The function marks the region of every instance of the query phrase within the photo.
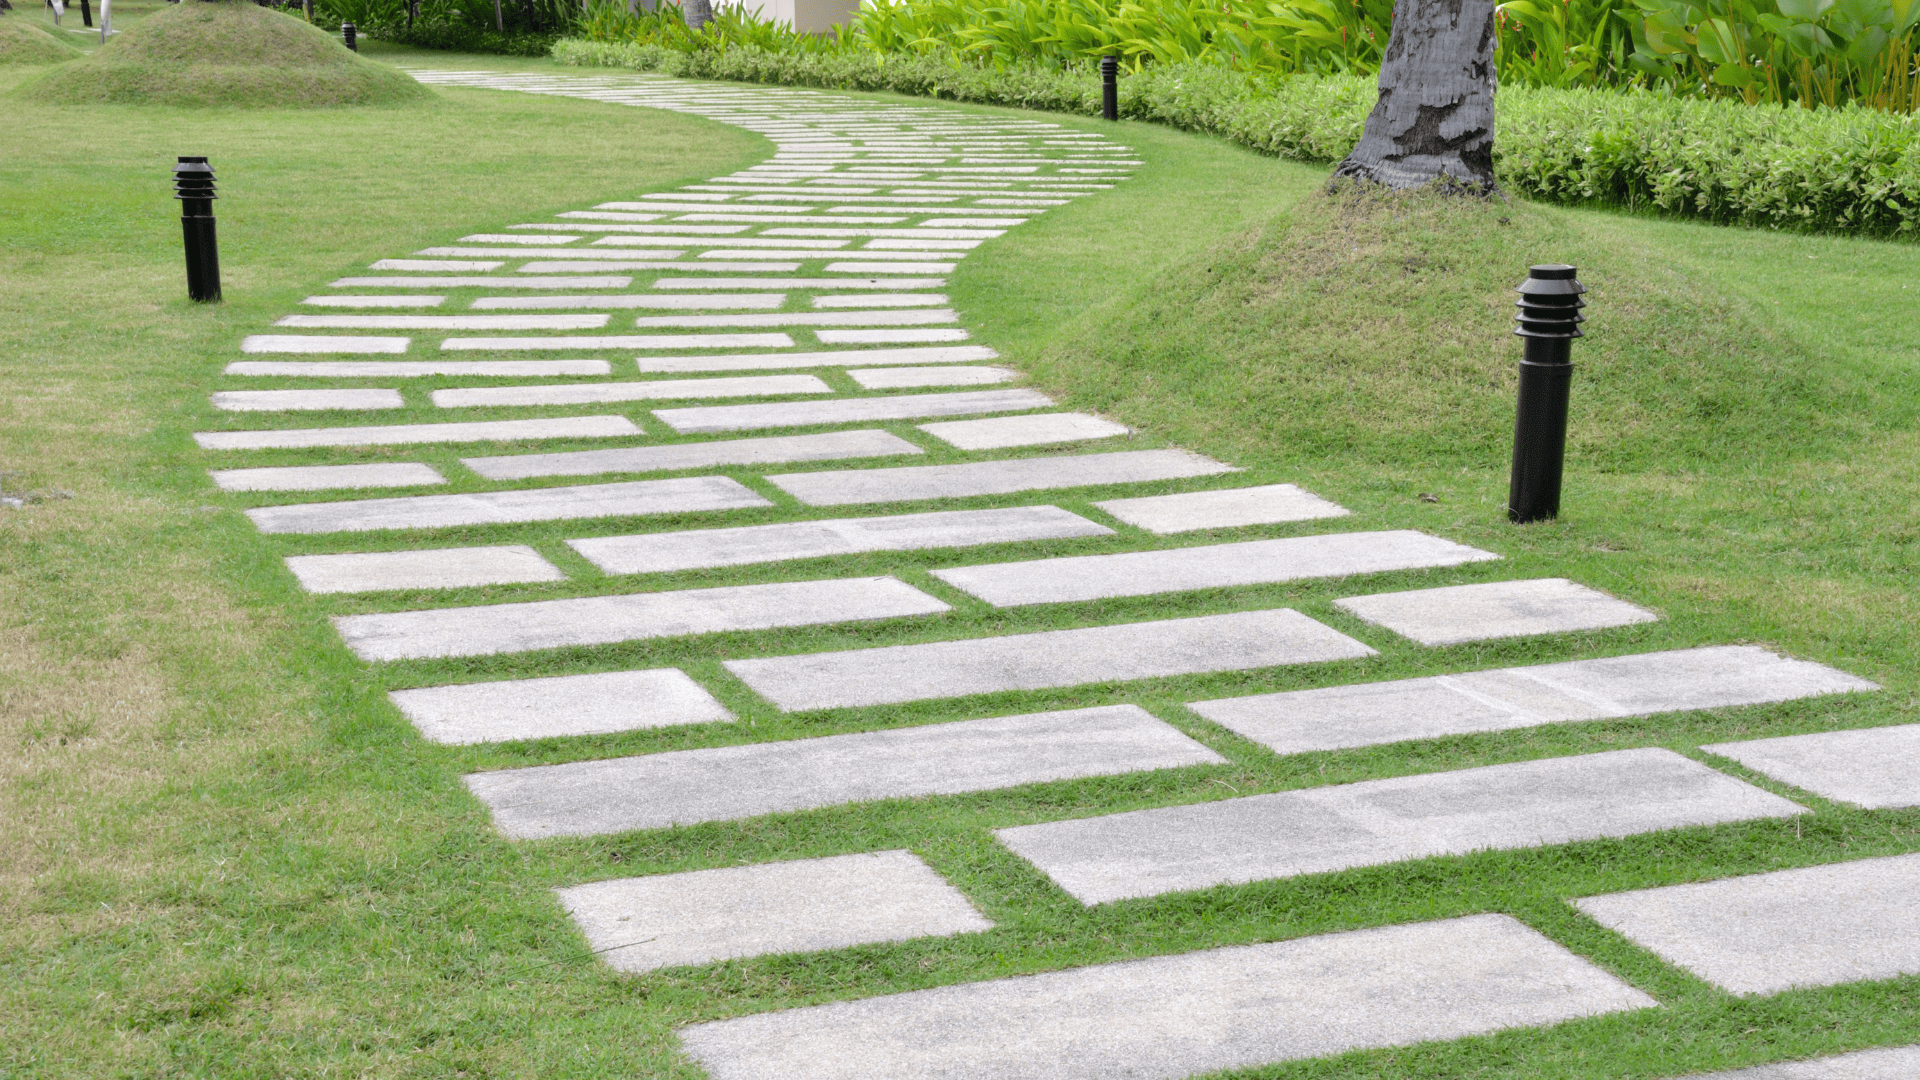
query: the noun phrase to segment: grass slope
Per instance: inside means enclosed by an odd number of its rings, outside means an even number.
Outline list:
[[[1906,1040],[1920,1023],[1920,977],[1740,1000],[1656,959],[1570,909],[1569,896],[1920,849],[1920,811],[1863,813],[1730,769],[1815,808],[1807,818],[1420,862],[1084,908],[990,839],[990,828],[1132,808],[1633,746],[1665,746],[1915,720],[1913,329],[1900,293],[1920,268],[1912,247],[1716,230],[1525,206],[1321,203],[1323,172],[1161,128],[1044,116],[1133,145],[1148,164],[1123,186],[1027,223],[966,259],[948,290],[970,327],[1051,392],[1144,428],[1135,448],[1178,442],[1248,469],[1167,490],[1294,480],[1352,507],[1353,518],[1169,538],[1147,536],[858,557],[632,578],[598,576],[566,538],[843,514],[780,499],[766,512],[306,538],[259,535],[237,510],[311,496],[218,494],[206,467],[387,460],[444,464],[454,492],[482,488],[454,464],[478,448],[274,451],[212,459],[188,442],[193,429],[339,422],[345,416],[233,417],[207,404],[234,346],[322,283],[383,256],[737,168],[765,157],[766,143],[683,115],[451,88],[422,110],[257,116],[99,107],[82,143],[66,110],[22,108],[9,131],[23,151],[0,162],[0,468],[8,491],[72,491],[0,516],[0,1076],[696,1077],[673,1033],[691,1021],[1169,952],[1486,911],[1507,911],[1658,998],[1663,1008],[1552,1027],[1235,1072],[1277,1080],[1654,1078]],[[1223,754],[1229,764],[601,837],[503,842],[458,777],[482,769],[1121,702],[1136,702]],[[1207,697],[1741,640],[1762,640],[1886,683],[1886,693],[1279,757],[1199,719],[1181,703]],[[1229,611],[1290,605],[1381,650],[1365,661],[807,714],[781,715],[724,674],[718,659]],[[589,880],[898,847],[916,850],[998,924],[980,934],[615,976],[588,955],[549,890]],[[890,573],[955,605],[948,617],[368,666],[347,655],[326,617],[360,611]],[[1453,570],[994,611],[929,576],[940,565],[1270,536],[1409,527],[1492,548],[1507,559]],[[390,687],[673,665],[712,686],[739,722],[483,747],[425,745],[385,699]],[[1511,393],[1510,289],[1529,261],[1577,261],[1596,294],[1576,392],[1576,446],[1564,522],[1516,530],[1500,517]],[[1356,593],[1549,574],[1569,576],[1662,609],[1664,622],[1587,634],[1424,650],[1343,615],[1331,601]],[[280,559],[295,552],[528,542],[574,576],[564,583],[361,597],[300,594]],[[185,139],[221,168],[228,302],[216,308],[185,303],[162,158]],[[423,392],[488,379],[407,380],[410,405],[380,422],[447,420]],[[551,71],[536,63],[439,55],[443,67]],[[1759,416],[1720,425],[1695,385]],[[1063,508],[1140,490],[1049,492]],[[342,191],[288,214],[278,192]],[[634,405],[651,443],[678,441]]]
[[[0,13],[0,65],[32,65],[53,63],[80,58],[82,51],[56,38],[17,13],[9,17]]]
[[[78,63],[56,70],[16,91],[15,95],[47,103],[97,103],[272,108],[415,103],[432,93],[398,70],[354,54],[328,34],[298,18],[241,0],[187,0],[141,20]]]

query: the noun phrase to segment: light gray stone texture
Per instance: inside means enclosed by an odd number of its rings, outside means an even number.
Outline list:
[[[956,264],[952,262],[900,262],[845,261],[828,263],[823,269],[828,272],[863,274],[877,274],[893,272],[916,274],[947,274],[954,271]]]
[[[773,475],[765,478],[804,503],[818,506],[924,500],[1184,478],[1238,471],[1232,467],[1183,450],[1153,450],[928,466]]]
[[[764,277],[760,278],[660,278],[654,284],[655,289],[866,289],[883,291],[932,289],[944,287],[946,280],[939,278],[898,277],[859,279],[824,278]]]
[[[461,463],[489,480],[621,472],[643,472],[706,468],[722,465],[749,465],[923,454],[923,449],[886,431],[858,430],[807,435],[711,441],[601,450],[464,459]]]
[[[995,836],[1087,906],[1124,899],[1487,850],[1525,848],[1684,827],[1802,814],[1804,808],[1664,749],[1647,748],[1501,765],[1252,796],[997,830]]]
[[[1561,577],[1475,584],[1337,599],[1335,605],[1370,623],[1376,624],[1424,645],[1437,646],[1491,639],[1592,630],[1657,621],[1657,614]]]
[[[635,972],[770,954],[823,951],[859,945],[982,931],[993,927],[960,893],[910,851],[893,850],[604,881],[558,890],[559,900],[583,932],[590,947],[614,969]]]
[[[1832,800],[1876,810],[1920,806],[1920,723],[1870,729],[1838,731],[1703,746],[1704,751],[1731,758],[1758,772]]]
[[[331,378],[358,377],[419,377],[439,375],[467,375],[501,377],[587,375],[609,375],[612,369],[606,360],[581,359],[573,360],[473,361],[246,361],[230,363],[224,370],[224,374],[236,376],[281,376]]]
[[[641,400],[738,397],[833,393],[833,389],[814,375],[778,375],[730,378],[679,379],[630,382],[444,389],[431,393],[432,404],[441,407],[578,405]]]
[[[210,471],[210,475],[219,489],[227,491],[300,491],[357,488],[403,487],[446,483],[445,478],[431,466],[419,463],[386,463],[382,464],[280,467],[221,470]]]
[[[654,415],[680,434],[828,424],[871,422],[933,416],[1019,410],[1049,407],[1053,402],[1043,394],[1030,390],[1002,390],[935,394],[919,394],[804,402],[698,407],[654,410]]]
[[[871,344],[962,341],[970,338],[970,332],[961,328],[946,328],[942,329],[910,329],[904,330],[878,329],[837,330],[823,329],[815,331],[816,338],[823,344]]]
[[[373,354],[406,352],[410,338],[399,337],[269,335],[250,335],[242,339],[241,352],[249,354],[272,353],[296,353],[300,354],[331,353]]]
[[[473,234],[458,238],[463,243],[512,244],[517,245],[538,245],[570,243],[581,239],[579,235],[569,236],[552,235],[532,236],[509,234]]]
[[[1734,1071],[1690,1075],[1683,1080],[1913,1080],[1920,1075],[1920,1045],[1869,1050],[1820,1059],[1778,1063]]]
[[[822,311],[654,316],[637,317],[636,326],[644,328],[667,327],[865,326],[918,325],[955,322],[959,318],[951,309],[923,309],[856,311]]]
[[[1593,897],[1574,901],[1579,910],[1678,967],[1735,994],[1772,994],[1791,989],[1885,979],[1920,973],[1920,852]]]
[[[211,450],[331,447],[525,440],[529,439],[643,436],[644,432],[624,416],[585,416],[513,421],[496,421],[224,432],[195,432],[193,438],[201,448]]]
[[[949,302],[948,295],[937,293],[904,293],[893,295],[829,295],[815,296],[812,301],[813,308],[821,309],[860,308],[946,306]]]
[[[1131,430],[1123,425],[1078,412],[917,425],[920,429],[960,449],[977,450],[1048,444],[1106,438],[1127,434]]]
[[[496,826],[507,836],[524,839],[563,835],[588,835],[737,819],[883,799],[974,792],[1056,780],[1224,762],[1221,757],[1135,706],[1123,705],[945,723],[895,729],[477,773],[466,777],[467,786],[491,808]]]
[[[331,296],[308,296],[300,302],[304,305],[327,307],[364,308],[391,308],[395,309],[436,307],[446,300],[445,296],[423,295],[335,295]]]
[[[780,307],[786,301],[783,293],[705,294],[622,294],[598,296],[546,296],[482,297],[471,305],[475,310],[527,310],[565,308],[647,309],[696,310],[709,309],[772,309]]]
[[[785,711],[876,705],[1024,689],[1035,689],[1358,658],[1376,651],[1288,608],[1230,614],[816,654],[726,661],[727,670]]]
[[[426,739],[449,746],[588,735],[733,720],[733,716],[712,695],[677,668],[662,668],[430,687],[390,691],[389,699]]]
[[[499,261],[433,260],[399,259],[379,259],[368,266],[373,270],[441,272],[452,271],[494,271],[505,264]]]
[[[625,288],[631,284],[632,278],[623,274],[590,277],[572,276],[530,277],[348,277],[335,280],[329,284],[337,288],[401,288],[416,287],[449,288],[477,287],[483,288],[546,289],[604,289]]]
[[[997,352],[985,346],[940,347],[854,350],[779,354],[639,357],[637,361],[640,372],[653,373],[780,369],[814,367],[855,367],[890,364],[945,364],[997,359]]]
[[[627,574],[758,563],[878,551],[914,550],[1090,536],[1112,535],[1112,531],[1055,506],[1035,506],[880,517],[794,522],[769,525],[570,540],[568,545],[608,574]]]
[[[1007,1080],[1167,1080],[1355,1050],[1452,1039],[1657,1006],[1656,1002],[1507,915],[1484,914],[1443,921],[1371,929],[1092,966],[767,1013],[695,1025],[681,1030],[682,1045],[714,1080],[945,1080],[962,1077]]]
[[[1102,501],[1093,504],[1123,522],[1162,535],[1201,530],[1347,516],[1350,511],[1289,483],[1254,487]]]
[[[606,314],[588,314],[552,315],[287,315],[277,321],[274,326],[302,328],[397,329],[433,330],[515,330],[548,329],[552,330],[591,329],[604,326],[611,317]]]
[[[1450,735],[1515,729],[1552,723],[1635,716],[1663,712],[1758,704],[1829,694],[1877,690],[1877,685],[1819,664],[1783,658],[1753,646],[1717,646],[1196,702],[1188,706],[1200,715],[1282,754],[1347,748]]]
[[[334,624],[355,654],[368,661],[497,654],[720,632],[758,630],[944,613],[950,606],[889,576],[617,595],[484,606],[336,617]]]
[[[989,385],[1013,381],[1019,374],[1009,368],[979,366],[856,368],[847,373],[863,389],[898,389],[941,386]]]
[[[1456,565],[1500,558],[1495,554],[1410,530],[1273,539],[1178,549],[1057,558],[934,570],[934,576],[995,606],[1006,607],[1118,597]]]
[[[790,348],[795,343],[786,333],[762,333],[758,334],[714,334],[523,337],[449,338],[442,340],[441,349],[453,351],[518,351],[523,350],[717,348]]]
[[[567,576],[527,545],[494,546],[384,552],[290,556],[284,561],[307,593],[351,593],[410,589],[439,589],[564,580]]]
[[[245,512],[263,533],[315,533],[426,528],[723,510],[764,507],[773,504],[728,477],[689,477],[623,483],[297,504],[255,508]]]
[[[211,405],[223,411],[280,411],[375,410],[403,408],[405,404],[400,391],[391,389],[318,389],[314,390],[283,390],[221,391],[211,394]]]

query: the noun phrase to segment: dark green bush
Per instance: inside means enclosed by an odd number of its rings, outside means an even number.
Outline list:
[[[383,41],[423,48],[469,53],[522,56],[543,56],[550,52],[558,39],[556,32],[499,32],[463,24],[420,21],[410,30],[403,24],[378,24],[366,30],[367,36]]]
[[[1668,96],[1657,92],[1506,87],[1499,92],[1495,167],[1501,183],[1512,192],[1549,201],[1627,206],[1752,226],[1920,237],[1920,116],[1891,114],[1855,107],[1817,110]],[[897,58],[866,54],[791,54],[744,48],[682,52],[664,48],[562,39],[552,51],[565,64],[635,68],[690,77],[904,94],[1086,115],[1099,113],[1099,77],[1090,69],[1011,65],[1002,72],[930,58]],[[1151,66],[1120,81],[1122,115],[1219,135],[1266,153],[1312,161],[1338,161],[1356,142],[1376,96],[1372,80],[1352,75],[1262,80],[1209,63]]]

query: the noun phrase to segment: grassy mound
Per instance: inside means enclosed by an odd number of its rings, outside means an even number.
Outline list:
[[[296,17],[238,0],[188,0],[136,23],[86,59],[53,71],[15,91],[22,96],[47,103],[112,103],[258,107],[316,107],[404,102],[427,96],[431,92],[398,70],[357,56],[330,35]]]
[[[1315,458],[1502,468],[1511,431],[1518,339],[1511,335],[1515,286],[1533,263],[1574,262],[1589,290],[1587,337],[1574,345],[1578,375],[1570,454],[1584,466],[1604,471],[1645,469],[1673,459],[1716,460],[1764,446],[1802,453],[1846,425],[1845,391],[1804,365],[1735,304],[1624,236],[1592,234],[1584,218],[1517,200],[1480,201],[1429,193],[1386,195],[1351,190],[1304,199],[1289,219],[1241,237],[1143,291],[1120,319],[1050,357],[1059,384],[1104,387],[1117,414],[1153,417],[1181,442],[1270,460]]]
[[[55,38],[33,23],[16,15],[12,17],[0,17],[0,65],[54,63],[79,58],[83,53],[68,43]]]

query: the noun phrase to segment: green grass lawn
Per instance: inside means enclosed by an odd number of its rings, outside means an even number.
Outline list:
[[[479,489],[452,462],[493,448],[203,454],[191,430],[339,422],[345,417],[235,418],[207,406],[236,345],[323,283],[379,257],[731,171],[771,152],[759,138],[680,114],[489,91],[444,90],[422,107],[264,112],[10,105],[0,187],[0,487],[42,498],[0,519],[0,1077],[694,1077],[672,1034],[689,1021],[1119,959],[1488,911],[1508,912],[1656,997],[1664,1008],[1561,1026],[1235,1073],[1269,1078],[1657,1077],[1911,1040],[1920,1028],[1920,978],[1738,1000],[1578,916],[1567,897],[1920,849],[1920,811],[1866,813],[1813,799],[1721,761],[1717,766],[1815,807],[1811,817],[1406,864],[1084,908],[991,839],[990,828],[1154,805],[1635,746],[1695,747],[1724,739],[1915,721],[1915,570],[1920,247],[1718,229],[1598,211],[1416,200],[1384,207],[1322,197],[1325,169],[1261,158],[1214,140],[1129,123],[1116,130],[1149,163],[1119,189],[1048,214],[967,258],[949,289],[968,326],[1049,392],[1142,429],[1132,446],[1186,445],[1248,469],[1165,491],[1293,480],[1354,510],[1352,518],[1287,526],[832,559],[635,578],[602,577],[562,543],[572,537],[875,512],[778,506],[756,513],[308,538],[258,535],[238,509],[302,497],[218,494],[207,467],[407,459],[447,466],[454,491]],[[507,843],[458,780],[481,769],[1120,702],[1136,702],[1221,753],[1230,764],[594,838]],[[1694,645],[1757,642],[1882,682],[1881,694],[1279,757],[1192,715],[1181,702],[1219,696]],[[1286,604],[1380,649],[1367,661],[785,716],[725,675],[720,659],[1249,609]],[[616,976],[588,954],[549,890],[601,878],[899,847],[916,850],[999,925],[984,934]],[[941,618],[373,666],[352,659],[325,618],[359,611],[890,572],[956,606]],[[996,611],[928,576],[955,563],[1371,528],[1421,528],[1507,557],[1454,570]],[[464,749],[424,744],[384,698],[390,687],[666,665],[684,667],[741,717],[732,723]],[[1577,262],[1591,288],[1563,521],[1516,529],[1502,516],[1513,393],[1510,289],[1531,261]],[[1424,650],[1337,612],[1331,600],[1357,593],[1532,576],[1567,576],[1658,609],[1664,622],[1589,634]],[[307,597],[280,563],[290,553],[529,542],[571,574],[566,583],[361,597]],[[187,303],[168,170],[181,153],[208,155],[219,173],[225,304]],[[367,55],[472,70],[553,70],[546,62],[414,53],[373,44]],[[1078,512],[1131,486],[960,505],[1047,501]],[[652,444],[676,438],[633,404]],[[419,406],[374,422],[449,417]],[[488,380],[405,380],[412,391]],[[776,497],[752,472],[720,470]],[[458,419],[529,416],[487,408]]]

